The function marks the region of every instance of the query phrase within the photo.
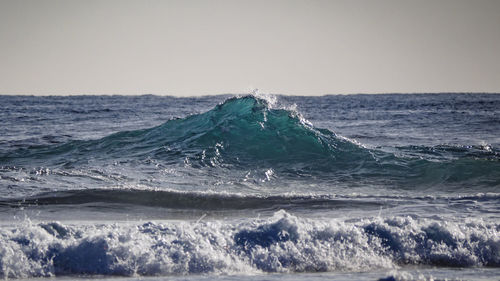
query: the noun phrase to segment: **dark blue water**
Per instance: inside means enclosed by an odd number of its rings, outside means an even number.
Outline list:
[[[271,272],[288,273],[288,279],[301,279],[299,272],[327,272],[326,278],[341,278],[345,272],[366,272],[359,279],[388,277],[403,279],[416,273],[407,271],[438,267],[435,276],[458,276],[449,267],[480,271],[474,275],[489,278],[500,271],[500,94],[395,94],[310,97],[273,96],[218,96],[191,98],[148,96],[99,96],[51,97],[0,96],[0,220],[0,277],[82,276],[154,276],[206,274],[210,276],[250,274],[254,276]]]

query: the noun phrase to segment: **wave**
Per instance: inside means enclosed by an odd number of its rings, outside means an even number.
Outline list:
[[[279,210],[272,217],[264,219],[247,219],[243,221],[214,221],[143,223],[68,225],[56,222],[34,224],[29,221],[12,229],[8,227],[0,228],[0,277],[18,278],[69,275],[105,275],[134,276],[202,274],[243,274],[263,272],[312,272],[345,271],[356,272],[384,268],[389,269],[407,265],[423,265],[451,267],[500,267],[500,224],[482,222],[454,223],[428,219],[413,219],[409,217],[376,218],[353,221],[309,219],[300,218]]]
[[[129,162],[153,159],[166,166],[200,169],[221,169],[220,173],[229,174],[231,170],[250,170],[265,167],[271,168],[274,174],[282,179],[303,177],[336,182],[366,180],[396,186],[434,185],[444,183],[462,186],[470,185],[496,187],[500,186],[500,152],[487,145],[479,147],[440,146],[434,147],[410,146],[387,151],[366,148],[355,142],[325,129],[315,128],[296,111],[273,107],[267,100],[251,96],[232,97],[209,111],[179,119],[170,120],[159,126],[147,129],[119,132],[97,140],[73,141],[53,146],[28,147],[3,154],[0,159],[5,166],[33,165],[68,168],[86,164],[90,161],[113,162]]]
[[[166,191],[127,189],[86,189],[79,190],[43,193],[29,198],[1,200],[0,206],[7,207],[17,207],[21,208],[29,206],[59,205],[98,204],[122,204],[153,207],[184,209],[211,210],[243,210],[247,209],[258,210],[299,209],[303,208],[314,209],[365,208],[375,209],[388,204],[366,198],[356,197],[350,198],[343,196],[321,195],[250,195],[223,193]]]
[[[499,213],[500,193],[457,194],[417,196],[403,195],[331,194],[302,194],[298,193],[266,194],[254,194],[232,193],[226,191],[218,192],[185,191],[145,189],[83,189],[40,193],[34,196],[21,197],[0,200],[0,213],[14,213],[27,211],[37,217],[39,211],[52,212],[59,210],[72,210],[84,213],[101,213],[108,218],[108,211],[114,210],[115,214],[123,214],[130,211],[147,215],[147,211],[161,214],[161,218],[186,218],[209,214],[220,216],[238,217],[250,214],[269,214],[279,209],[302,214],[315,214],[319,212],[324,216],[341,217],[345,214],[354,213],[363,216],[367,215],[371,216],[374,212],[380,214],[407,214],[409,210],[413,210],[412,214],[419,217],[429,217],[429,214],[419,212],[415,213],[414,209],[439,208],[441,217],[464,218],[468,217],[466,210],[472,209],[484,219],[493,218]],[[456,215],[457,210],[462,213]]]
[[[348,144],[340,139],[334,140],[334,134],[326,130],[317,130],[310,126],[295,112],[282,109],[272,109],[267,101],[251,96],[240,98],[231,98],[206,113],[191,116],[181,119],[173,119],[159,126],[142,130],[119,132],[98,140],[84,141],[74,141],[57,146],[31,147],[2,156],[7,159],[20,158],[46,158],[68,156],[75,159],[89,157],[153,157],[159,159],[171,159],[188,157],[207,164],[211,161],[220,161],[226,163],[261,161],[281,162],[285,160],[294,160],[298,162],[315,157],[327,158],[336,152],[335,148],[342,142]]]

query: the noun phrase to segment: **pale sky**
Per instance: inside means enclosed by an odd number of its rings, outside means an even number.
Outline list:
[[[500,1],[470,0],[365,0],[298,1],[286,0],[214,0],[198,1],[112,0],[108,1],[76,0],[0,0],[0,94],[68,95],[73,94],[121,94],[196,95],[251,92],[255,87],[266,93],[297,95],[415,92],[500,92]]]

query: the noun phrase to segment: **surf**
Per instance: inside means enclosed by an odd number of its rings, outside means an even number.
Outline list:
[[[277,273],[351,271],[355,272],[381,269],[393,269],[409,265],[419,266],[490,267],[498,268],[500,264],[498,233],[499,224],[482,222],[452,223],[429,219],[416,219],[409,217],[373,218],[351,221],[308,219],[300,218],[283,211],[277,211],[270,218],[227,221],[191,221],[77,225],[69,225],[57,222],[26,223],[15,228],[4,227],[0,231],[0,278],[16,278],[91,275],[118,276],[153,276],[201,274],[256,274],[264,272]]]

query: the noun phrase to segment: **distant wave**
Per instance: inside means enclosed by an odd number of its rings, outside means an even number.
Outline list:
[[[18,225],[14,228],[3,227],[0,231],[0,278],[21,278],[71,275],[154,276],[214,273],[219,274],[243,274],[263,272],[313,272],[344,271],[357,272],[385,268],[395,268],[406,265],[422,265],[452,267],[500,267],[500,225],[493,223],[455,223],[426,219],[414,219],[410,217],[375,218],[352,221],[303,219],[279,210],[273,217],[265,219],[248,219],[236,221],[194,221],[156,223],[152,222],[142,223],[68,225],[56,222]]]
[[[207,112],[180,119],[170,120],[159,126],[147,129],[119,132],[97,140],[73,141],[58,145],[21,148],[0,155],[1,165],[32,165],[37,163],[41,166],[72,167],[85,164],[90,160],[108,162],[154,159],[166,165],[190,167],[196,169],[248,170],[263,167],[272,168],[274,174],[283,179],[290,178],[313,177],[317,180],[382,180],[390,185],[408,187],[442,184],[464,186],[474,182],[474,186],[500,187],[500,152],[488,146],[476,147],[437,146],[433,147],[412,146],[397,148],[392,152],[368,149],[350,140],[325,129],[315,128],[295,111],[279,108],[273,108],[267,100],[252,96],[231,98]]]

